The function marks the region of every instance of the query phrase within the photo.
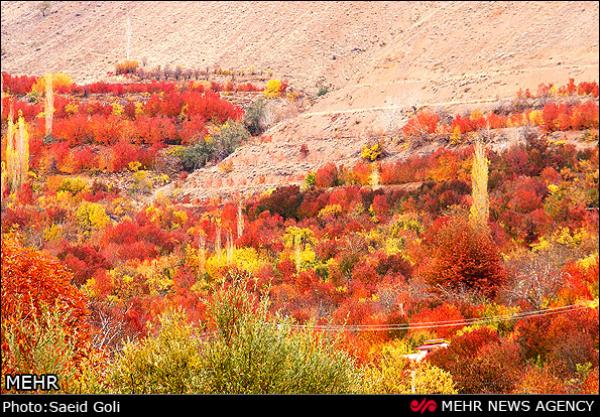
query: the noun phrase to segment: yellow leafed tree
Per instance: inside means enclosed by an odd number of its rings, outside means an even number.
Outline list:
[[[51,73],[51,82],[53,91],[59,91],[62,89],[67,89],[71,87],[73,83],[72,78],[67,74],[58,72],[60,73]],[[38,77],[37,81],[33,85],[31,91],[40,95],[45,94],[46,90],[46,84],[47,76]]]
[[[482,141],[478,139],[475,144],[472,169],[471,173],[472,185],[472,204],[470,210],[470,221],[472,226],[477,227],[487,227],[489,215],[488,175],[488,161],[485,154],[485,147]]]
[[[13,110],[12,104],[11,102],[7,123],[7,131],[5,139],[6,145],[6,155],[5,153],[6,162],[4,166],[5,170],[4,175],[6,187],[11,191],[14,178],[13,170],[16,163],[16,154],[14,142],[14,133]]]
[[[233,262],[234,252],[235,249],[231,232],[228,232],[227,236],[226,253],[227,264],[231,264]]]
[[[7,185],[12,192],[17,189],[26,181],[29,168],[29,144],[27,128],[23,117],[20,110],[16,130],[14,124],[12,106],[11,107],[8,118],[6,140],[6,162],[5,167],[6,171],[5,176]]]
[[[26,181],[29,169],[29,137],[26,124],[23,116],[20,110],[19,112],[18,127],[18,137],[16,147],[18,155],[19,162],[18,175],[18,187]]]
[[[380,181],[379,168],[377,164],[372,162],[371,167],[372,169],[370,177],[370,184],[373,189],[379,189],[380,187]]]
[[[8,182],[6,166],[4,161],[2,161],[1,164],[1,182],[0,193],[3,197]],[[4,199],[2,197],[2,203],[4,203]],[[1,206],[4,207],[4,205]]]
[[[45,132],[46,136],[51,136],[52,131],[54,108],[53,86],[52,73],[45,74],[45,106],[44,110],[45,116]]]
[[[238,202],[237,211],[237,237],[239,238],[243,235],[244,229],[244,219],[242,211],[242,207],[243,203],[241,197]]]
[[[281,92],[282,87],[282,83],[280,80],[276,79],[272,79],[268,81],[267,80],[263,93],[266,97],[270,98],[279,97]]]
[[[454,145],[456,145],[460,143],[461,139],[461,130],[459,125],[455,126],[450,136],[450,143]]]

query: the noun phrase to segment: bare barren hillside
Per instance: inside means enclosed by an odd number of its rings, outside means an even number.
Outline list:
[[[50,70],[64,70],[80,80],[95,79],[109,71],[125,56],[125,29],[127,17],[131,18],[132,34],[131,52],[134,58],[147,60],[149,65],[181,64],[190,67],[219,66],[223,67],[271,69],[279,76],[295,80],[304,87],[313,85],[320,78],[350,77],[350,72],[341,71],[358,55],[372,57],[386,45],[393,43],[402,30],[437,6],[433,4],[345,4],[341,2],[235,2],[54,2],[43,17],[40,2],[6,2],[2,1],[2,47],[4,54],[3,67],[9,71],[43,72]]]
[[[332,85],[332,90],[303,113],[283,121],[271,129],[272,142],[248,144],[229,157],[234,167],[232,172],[224,175],[214,167],[200,170],[191,175],[188,184],[189,190],[217,183],[260,187],[283,182],[298,181],[302,174],[330,160],[350,161],[356,157],[370,130],[392,128],[400,124],[412,109],[424,106],[454,110],[466,107],[484,107],[514,94],[519,87],[534,88],[541,82],[565,82],[570,76],[579,80],[598,80],[599,7],[597,2],[285,2],[53,2],[44,17],[39,2],[2,2],[2,68],[11,72],[38,73],[61,70],[72,74],[80,81],[100,78],[125,56],[125,22],[128,15],[132,24],[132,54],[134,58],[147,60],[149,66],[170,64],[188,67],[207,67],[271,69],[275,77],[289,79],[292,85],[315,93],[317,84]],[[299,151],[301,143],[306,143],[311,152],[305,159]]]

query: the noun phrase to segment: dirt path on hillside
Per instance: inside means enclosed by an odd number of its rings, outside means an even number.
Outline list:
[[[400,110],[406,110],[411,108],[413,106],[407,105],[392,105],[388,106],[376,106],[352,109],[334,110],[314,112],[308,112],[302,113],[297,117],[328,116],[339,114],[346,114],[361,113],[375,111]],[[488,103],[492,103],[504,100],[510,100],[512,97],[501,98],[500,100],[496,97],[492,98],[467,100],[458,100],[442,102],[420,103],[420,107],[445,107],[459,105],[479,104]]]

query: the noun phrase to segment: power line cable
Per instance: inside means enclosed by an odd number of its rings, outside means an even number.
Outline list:
[[[566,306],[522,312],[513,314],[498,315],[489,317],[458,320],[453,320],[430,322],[405,323],[373,325],[315,325],[295,324],[290,326],[294,328],[309,328],[317,330],[333,331],[344,330],[356,332],[369,331],[409,330],[412,329],[426,329],[491,323],[499,321],[505,321],[547,316],[568,313],[588,308],[588,306],[575,304]]]
[[[479,321],[485,319],[499,319],[503,318],[512,319],[516,316],[523,316],[535,313],[564,310],[576,307],[578,308],[582,306],[574,304],[576,305],[571,305],[552,308],[528,311],[487,317],[481,317],[465,319],[460,319],[440,321],[430,321],[414,323],[420,325],[433,325],[457,323],[468,323],[474,321]],[[350,325],[353,327],[361,328],[378,327],[385,326],[385,324],[367,324],[365,325]],[[387,324],[390,326],[406,325],[409,323],[398,323],[396,324]],[[315,325],[318,326],[328,326],[326,325]],[[342,326],[340,325],[331,325],[334,326]]]

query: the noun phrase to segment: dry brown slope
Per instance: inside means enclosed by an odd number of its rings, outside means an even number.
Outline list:
[[[488,89],[498,77],[522,70],[522,82],[537,81],[540,73],[549,76],[582,70],[598,62],[598,2],[208,2],[53,2],[48,15],[44,17],[39,10],[39,2],[2,1],[2,29],[3,69],[13,72],[41,73],[50,70],[65,70],[80,79],[95,79],[109,71],[125,54],[125,20],[130,15],[132,26],[132,56],[139,59],[146,57],[150,65],[181,64],[191,67],[206,66],[272,68],[277,76],[288,77],[303,87],[312,87],[321,78],[341,88],[349,81],[360,89],[360,97],[377,105],[381,91],[398,99],[419,99],[412,96],[427,83],[431,83],[431,90],[424,93],[430,99],[432,92],[445,98],[466,96],[465,91],[446,91],[447,84],[477,84],[468,92],[471,96]],[[354,97],[342,104],[354,104]],[[512,92],[514,81],[508,80],[509,86]],[[331,98],[335,101],[347,95],[343,95]]]
[[[367,139],[369,130],[393,127],[401,124],[413,107],[428,106],[452,111],[497,104],[499,98],[512,97],[518,88],[536,87],[540,82],[565,82],[570,76],[580,80],[598,80],[598,3],[484,3],[456,2],[437,5],[415,22],[401,29],[395,40],[363,60],[355,59],[352,79],[344,87],[326,96],[306,113],[275,126],[270,132],[273,138],[271,143],[250,145],[241,148],[230,158],[234,165],[234,171],[225,177],[236,185],[249,180],[253,187],[262,188],[258,183],[265,178],[266,186],[297,180],[301,174],[328,161],[350,164],[357,159],[360,149]],[[212,167],[192,174],[187,187],[192,192],[203,189],[206,181],[217,180],[224,176]],[[301,143],[306,143],[311,152],[306,160],[299,151]]]
[[[234,170],[225,176],[214,167],[200,170],[191,175],[187,187],[190,192],[221,180],[237,187],[263,186],[288,181],[328,161],[353,161],[357,155],[369,129],[392,127],[401,123],[411,108],[425,105],[453,110],[495,102],[497,97],[511,97],[519,87],[534,87],[541,82],[565,82],[570,76],[580,80],[598,80],[598,2],[395,2],[377,3],[355,2],[287,2],[194,3],[184,2],[68,2],[52,5],[53,12],[44,19],[34,4],[21,2],[2,2],[2,45],[7,54],[2,67],[13,72],[42,72],[48,70],[64,70],[83,78],[94,78],[110,69],[124,54],[124,24],[126,12],[131,16],[134,36],[133,56],[148,58],[149,64],[183,64],[190,67],[205,66],[272,68],[276,75],[289,78],[297,86],[311,89],[320,78],[337,86],[305,113],[283,122],[271,129],[272,142],[250,144],[239,149],[229,158],[233,162]],[[305,142],[310,150],[309,158],[303,159],[298,148]]]
[[[39,73],[50,70],[65,70],[80,79],[93,79],[107,72],[125,56],[125,16],[130,16],[132,28],[132,56],[139,59],[146,57],[149,65],[181,64],[190,67],[206,66],[272,68],[275,74],[312,87],[320,77],[330,79],[357,54],[370,54],[381,45],[391,42],[399,27],[407,25],[436,6],[432,4],[371,3],[347,4],[339,2],[54,2],[48,15],[44,17],[39,10],[39,2],[8,2],[2,1],[2,47],[6,54],[3,65],[6,70],[14,72],[25,71]]]

